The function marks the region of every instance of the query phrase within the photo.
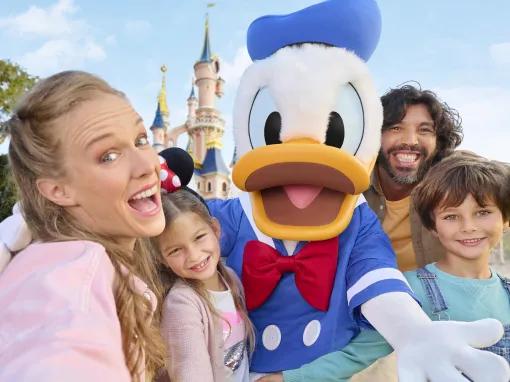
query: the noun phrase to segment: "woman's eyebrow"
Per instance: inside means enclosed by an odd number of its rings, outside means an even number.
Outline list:
[[[114,134],[110,133],[112,132],[108,132],[95,137],[88,142],[87,143],[85,147],[87,149],[94,144],[102,140],[113,136]]]

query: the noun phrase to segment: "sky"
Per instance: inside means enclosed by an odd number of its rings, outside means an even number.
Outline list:
[[[251,62],[246,49],[246,31],[252,20],[264,15],[289,13],[318,2],[313,0],[219,0],[209,9],[205,0],[48,0],[44,1],[2,0],[0,4],[0,59],[7,59],[19,63],[31,74],[43,77],[62,70],[79,69],[97,74],[125,93],[144,120],[147,128],[152,124],[161,82],[160,65],[167,65],[167,93],[171,127],[180,126],[185,120],[187,98],[190,92],[194,63],[199,59],[203,45],[205,13],[209,12],[211,51],[221,59],[220,75],[226,80],[224,96],[216,103],[226,121],[223,152],[227,165],[231,161],[233,149],[232,122],[233,101],[240,77]],[[382,31],[379,44],[368,64],[380,94],[407,81],[418,81],[424,89],[434,90],[443,101],[459,111],[462,118],[465,137],[461,147],[491,158],[510,162],[510,23],[510,1],[506,0],[378,0],[382,16]],[[184,136],[178,142],[183,147],[187,140]],[[0,148],[0,153],[7,152],[5,142]]]

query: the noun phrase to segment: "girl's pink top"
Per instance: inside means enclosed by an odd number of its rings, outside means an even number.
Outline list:
[[[16,255],[0,276],[0,381],[35,381],[39,382],[60,381],[90,382],[105,381],[131,381],[124,357],[119,320],[116,311],[113,286],[115,270],[102,245],[86,241],[63,242],[32,244]],[[155,297],[140,279],[134,279],[134,285],[138,292],[155,301]]]

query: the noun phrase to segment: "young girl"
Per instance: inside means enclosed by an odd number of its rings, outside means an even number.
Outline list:
[[[236,275],[220,261],[220,248],[219,244],[220,230],[218,222],[211,217],[204,202],[187,189],[183,189],[170,193],[162,193],[162,203],[166,221],[166,227],[163,233],[154,240],[158,250],[162,279],[168,293],[162,307],[161,331],[168,350],[167,370],[171,381],[248,381],[249,369],[248,355],[253,347],[253,330],[245,309],[242,287]]]
[[[10,135],[9,160],[19,192],[21,210],[35,242],[14,256],[0,276],[0,381],[144,381],[148,371],[162,366],[164,361],[164,347],[158,332],[158,322],[151,317],[156,304],[157,280],[148,245],[138,239],[161,234],[165,224],[161,206],[158,158],[148,141],[143,123],[124,95],[96,76],[83,72],[70,71],[57,74],[42,80],[21,100],[8,124]],[[9,250],[19,249],[19,243],[3,240]]]

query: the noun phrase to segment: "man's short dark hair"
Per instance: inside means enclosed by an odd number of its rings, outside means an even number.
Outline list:
[[[490,160],[468,151],[456,151],[431,168],[422,181],[413,189],[411,196],[413,205],[421,219],[423,226],[430,230],[435,230],[435,216],[434,211],[438,206],[447,207],[456,207],[463,203],[466,197],[471,194],[478,204],[483,208],[491,199],[501,212],[505,222],[510,216],[510,195],[508,185],[510,178],[510,174],[508,166],[500,162]]]
[[[384,112],[384,118],[382,128],[383,131],[401,122],[405,115],[409,106],[412,105],[422,104],[426,106],[434,123],[437,141],[436,152],[433,157],[432,164],[437,162],[448,155],[462,142],[463,136],[463,132],[461,124],[461,118],[458,112],[439,99],[436,94],[431,91],[421,89],[409,84],[404,85],[390,90],[380,98],[381,100]]]

